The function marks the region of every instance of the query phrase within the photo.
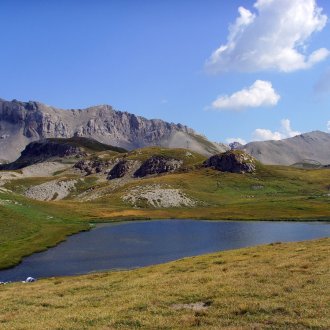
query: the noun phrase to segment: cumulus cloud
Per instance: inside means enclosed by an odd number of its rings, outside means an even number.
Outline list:
[[[330,121],[328,121],[327,124],[327,129],[330,133]]]
[[[321,31],[325,26],[327,21],[327,17],[317,5],[315,0],[257,0],[254,4],[254,12],[242,7],[237,8],[239,15],[234,23],[229,26],[229,33],[227,38],[227,42],[214,51],[210,58],[207,60],[206,67],[209,72],[216,73],[228,71],[234,71],[249,72],[267,70],[275,70],[283,72],[288,72],[302,69],[306,69],[323,60],[330,55],[330,51],[325,48],[320,48],[308,54],[306,52],[309,40],[313,33]]]
[[[256,129],[253,133],[253,139],[257,141],[272,140],[279,140],[296,136],[297,135],[302,134],[298,131],[296,131],[291,128],[291,124],[289,119],[283,119],[281,122],[281,127],[279,131],[272,131],[268,129],[264,129],[260,128]]]
[[[212,104],[212,109],[225,110],[239,110],[245,108],[251,107],[272,106],[276,105],[279,101],[280,97],[273,88],[271,82],[259,80],[257,80],[249,87],[241,90],[230,95],[219,96]]]
[[[245,145],[247,143],[246,140],[245,140],[241,138],[227,138],[226,141],[227,145],[228,144],[235,142],[238,142],[243,145]]]

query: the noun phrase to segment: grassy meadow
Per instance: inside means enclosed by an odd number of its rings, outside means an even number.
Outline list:
[[[18,263],[22,257],[54,245],[73,233],[88,229],[90,222],[112,221],[138,219],[154,219],[175,218],[239,220],[330,220],[330,175],[328,169],[316,169],[310,170],[287,167],[258,165],[257,172],[253,174],[239,174],[219,172],[211,169],[202,168],[201,164],[206,157],[180,149],[168,149],[154,147],[135,150],[124,155],[127,159],[143,161],[155,153],[183,160],[183,169],[177,173],[154,176],[141,179],[129,180],[120,186],[110,181],[100,182],[95,174],[85,177],[69,172],[61,171],[53,176],[40,178],[25,178],[9,181],[3,186],[10,191],[0,191],[0,268],[9,267]],[[178,189],[197,202],[195,207],[155,208],[140,201],[138,207],[123,201],[122,197],[136,187],[141,187],[155,185]],[[78,179],[76,189],[65,200],[44,202],[28,199],[21,194],[28,188],[55,179]],[[100,197],[90,201],[82,201],[78,195],[87,190],[100,193]],[[95,156],[104,159],[118,157],[119,154],[107,151],[101,151]]]
[[[130,329],[134,328],[181,329],[198,327],[204,329],[330,329],[330,290],[330,238],[314,241],[260,246],[183,259],[166,264],[128,271],[118,271],[80,276],[44,279],[31,284],[13,283],[0,286],[0,329]],[[126,159],[143,161],[155,154],[182,159],[183,167],[179,172],[138,179],[129,179],[121,182],[100,180],[96,174],[84,177],[72,171],[61,170],[48,177],[28,177],[8,181],[0,190],[0,269],[14,266],[25,256],[57,244],[71,234],[90,229],[90,223],[106,221],[173,218],[240,220],[330,220],[330,173],[328,169],[301,169],[290,167],[257,165],[257,173],[251,174],[224,173],[202,167],[203,156],[180,149],[172,150],[156,148],[146,148],[120,155]],[[136,206],[124,201],[123,196],[138,187],[153,186],[177,189],[196,202],[195,207],[156,208],[141,200]],[[46,202],[29,199],[23,195],[26,189],[55,179],[66,180],[77,179],[76,188],[63,200]],[[118,152],[101,151],[90,158],[108,160],[118,157]],[[94,200],[84,200],[80,197],[86,191],[98,195]]]
[[[139,329],[186,329],[190,328],[213,329],[330,329],[330,238],[312,241],[296,243],[279,243],[217,253],[184,259],[164,264],[128,271],[118,271],[80,276],[44,279],[31,284],[16,283],[0,286],[0,329]]]

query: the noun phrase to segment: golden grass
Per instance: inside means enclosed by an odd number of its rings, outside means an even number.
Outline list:
[[[131,329],[135,328],[156,329],[185,329],[198,327],[202,329],[330,329],[330,238],[299,243],[273,244],[224,252],[184,259],[169,263],[135,270],[93,274],[82,276],[45,279],[31,284],[8,284],[0,287],[0,329]],[[173,308],[176,304],[205,303],[206,309],[194,310],[187,308]]]

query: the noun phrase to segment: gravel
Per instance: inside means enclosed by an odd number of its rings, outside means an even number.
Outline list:
[[[29,198],[44,201],[48,201],[53,200],[55,201],[60,200],[68,196],[71,190],[74,189],[77,180],[73,180],[61,181],[54,180],[54,181],[47,182],[30,188],[25,192],[25,196]]]
[[[161,186],[156,184],[154,185],[149,185],[141,187],[134,188],[128,193],[122,197],[123,201],[127,202],[131,204],[136,207],[143,203],[155,208],[163,208],[180,207],[184,206],[188,207],[192,207],[196,206],[197,202],[186,195],[180,189],[176,189],[168,187]]]

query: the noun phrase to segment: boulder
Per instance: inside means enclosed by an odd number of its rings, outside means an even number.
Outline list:
[[[175,171],[181,167],[183,162],[180,160],[163,156],[152,156],[152,157],[146,160],[141,166],[134,174],[135,177],[144,177],[148,175],[166,173]]]
[[[219,171],[237,173],[252,173],[256,171],[256,161],[253,157],[246,153],[242,151],[238,150],[231,150],[224,153],[215,155],[211,157],[202,164],[206,167],[209,167]]]
[[[112,166],[112,162],[99,159],[93,159],[89,160],[80,160],[72,167],[78,169],[85,173],[87,175],[95,174],[98,173],[102,173],[106,172],[107,169]]]
[[[126,175],[130,168],[130,162],[126,160],[121,160],[112,168],[107,177],[108,180],[117,179],[115,178],[120,178]]]

